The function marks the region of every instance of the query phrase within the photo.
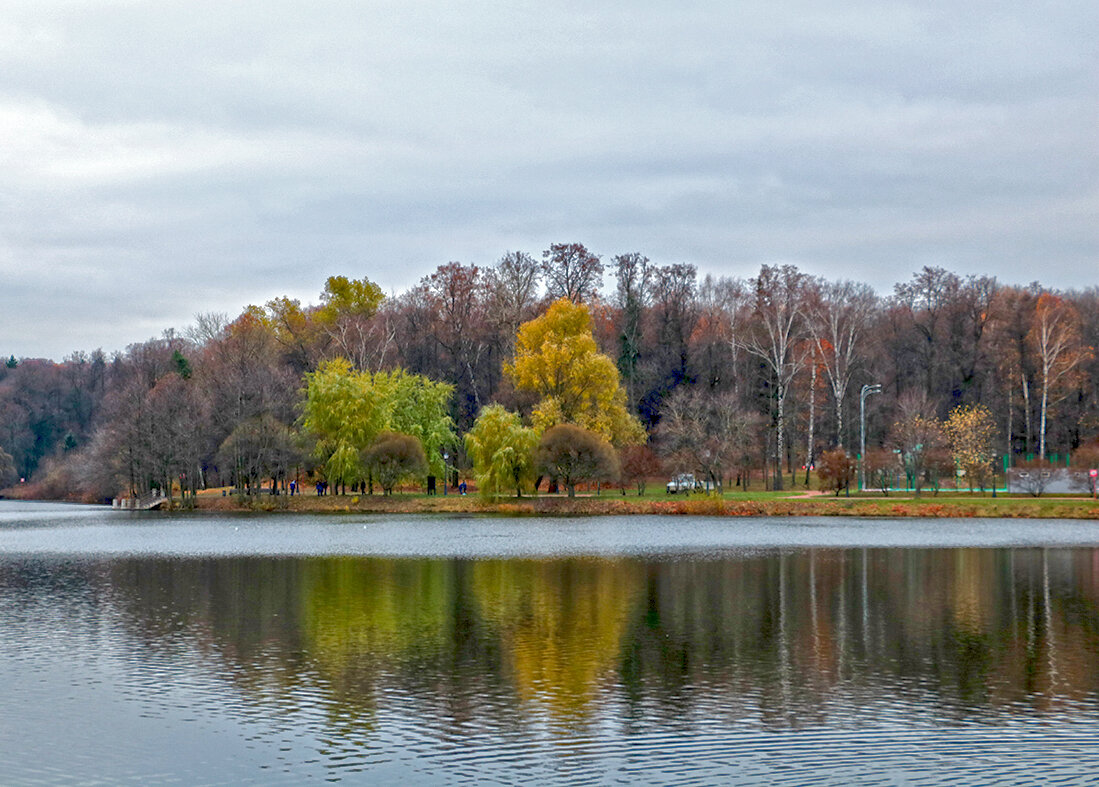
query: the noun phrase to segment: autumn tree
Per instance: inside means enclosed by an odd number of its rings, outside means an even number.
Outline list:
[[[1038,286],[1034,284],[1026,288],[1014,287],[1003,288],[998,294],[994,306],[995,316],[991,338],[995,377],[1006,402],[1003,409],[1006,415],[1006,434],[1005,451],[1026,453],[1032,450],[1034,432],[1033,425],[1034,409],[1033,405],[1036,371],[1029,341],[1035,314],[1035,306],[1040,293]],[[1022,424],[1016,422],[1016,413],[1021,410]],[[1021,435],[1021,440],[1016,441],[1016,435]]]
[[[892,432],[892,442],[918,497],[926,481],[930,460],[933,455],[947,446],[947,438],[940,421],[931,414],[929,401],[921,394],[910,395],[902,404],[901,419],[894,424]]]
[[[611,481],[617,478],[620,471],[616,454],[610,443],[599,434],[571,424],[559,424],[546,430],[538,444],[535,454],[535,464],[538,472],[549,477],[560,479],[567,491],[570,498],[575,496],[575,487],[579,482]]]
[[[912,362],[904,364],[904,368],[910,369],[923,375],[921,382],[924,395],[932,399],[938,395],[937,378],[942,372],[942,358],[946,352],[947,332],[947,319],[949,307],[961,286],[961,279],[956,275],[940,267],[926,266],[907,282],[896,284],[893,301],[907,319],[902,324],[900,337],[911,349]]]
[[[385,297],[383,292],[378,285],[367,278],[356,280],[341,276],[332,276],[327,279],[320,298],[321,306],[317,316],[322,322],[331,323],[345,317],[370,317],[376,313]]]
[[[327,357],[346,357],[356,369],[378,371],[393,348],[396,338],[396,328],[392,313],[382,309],[387,302],[381,288],[368,278],[353,279],[343,276],[332,276],[327,279],[320,297],[321,305],[314,310],[312,320],[328,339]]]
[[[385,495],[391,495],[396,485],[406,479],[425,474],[428,466],[423,446],[417,438],[410,435],[393,432],[384,432],[363,453],[363,462],[380,484]]]
[[[817,469],[821,489],[834,491],[837,498],[841,491],[848,490],[856,475],[857,465],[855,458],[849,455],[841,448],[836,448],[822,453]]]
[[[1047,414],[1050,407],[1064,399],[1071,387],[1074,376],[1084,360],[1089,357],[1089,351],[1081,343],[1079,317],[1071,305],[1061,298],[1045,292],[1039,297],[1036,305],[1034,321],[1028,338],[1035,353],[1042,388],[1039,427],[1039,457],[1044,459],[1046,455]]]
[[[698,317],[695,298],[697,273],[693,264],[674,264],[652,268],[651,298],[652,334],[648,349],[652,370],[651,377],[661,381],[665,387],[675,387],[688,377],[689,342]]]
[[[199,393],[211,448],[215,449],[242,423],[268,414],[287,425],[294,420],[301,379],[292,367],[282,362],[283,355],[273,330],[260,310],[250,308],[215,334],[202,349],[200,361],[193,377],[194,387]]]
[[[726,309],[728,290],[731,280],[707,275],[699,284],[696,299],[697,320],[689,340],[689,349],[695,384],[712,389],[730,389],[739,394],[740,381],[744,371],[737,367],[741,349],[739,344],[733,341],[733,322]]]
[[[880,448],[868,449],[863,460],[866,483],[866,488],[875,488],[880,490],[884,495],[888,494],[895,484],[896,475],[902,468],[900,456],[892,451]]]
[[[272,335],[281,348],[290,366],[299,374],[311,369],[318,351],[318,340],[324,335],[307,309],[303,309],[300,300],[283,296],[268,301],[264,308],[264,320]]]
[[[539,441],[537,433],[532,429],[524,427],[518,414],[510,412],[500,405],[489,405],[482,410],[472,428],[465,436],[465,444],[467,452],[472,461],[479,494],[488,499],[500,498],[506,490],[514,490],[516,496],[521,498],[524,486],[530,486],[534,478],[534,451]]]
[[[162,377],[147,395],[148,419],[142,443],[145,463],[149,478],[153,480],[171,500],[174,483],[178,480],[183,498],[197,491],[196,481],[200,470],[199,465],[198,422],[193,387],[175,372]]]
[[[584,245],[577,243],[551,244],[549,249],[543,252],[542,269],[549,297],[556,299],[563,298],[576,303],[582,303],[590,300],[597,295],[600,288],[604,266],[598,255],[591,253]]]
[[[458,422],[464,428],[470,424],[493,386],[487,377],[488,367],[484,362],[489,346],[486,328],[485,300],[484,295],[485,283],[478,266],[450,262],[437,268],[435,272],[421,280],[420,286],[424,292],[430,316],[427,327],[431,335],[447,355],[449,362],[444,377],[456,385],[458,393]]]
[[[620,460],[622,479],[623,483],[635,483],[639,497],[645,494],[647,480],[663,472],[663,463],[649,445],[632,445],[624,448],[620,453]]]
[[[590,314],[587,307],[562,298],[552,304],[543,315],[526,323],[520,328],[514,359],[504,367],[517,389],[531,391],[541,398],[532,415],[534,428],[543,431],[556,424],[569,423],[596,432],[618,446],[642,442],[646,436],[639,421],[627,410],[624,389],[620,386],[617,367],[610,358],[599,352],[592,334]]]
[[[952,410],[943,426],[945,432],[949,439],[954,463],[957,469],[963,472],[971,489],[975,486],[984,491],[988,483],[992,466],[995,425],[991,412],[985,407],[980,405],[963,405]]]

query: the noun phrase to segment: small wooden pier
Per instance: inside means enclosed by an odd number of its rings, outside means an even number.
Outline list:
[[[112,508],[121,510],[138,511],[144,511],[153,510],[158,508],[168,501],[168,497],[161,493],[157,492],[137,497],[118,498],[114,498],[112,502]]]

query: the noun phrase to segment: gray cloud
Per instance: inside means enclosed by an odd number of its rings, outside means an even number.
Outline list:
[[[507,4],[241,2],[82,0],[61,4],[8,0],[0,12],[0,354],[61,356],[74,349],[115,349],[189,322],[197,311],[234,311],[280,294],[315,301],[327,274],[369,275],[387,289],[405,288],[448,259],[489,264],[508,248],[539,252],[554,241],[579,240],[605,255],[639,249],[660,262],[689,261],[705,272],[751,275],[761,262],[790,261],[820,275],[860,278],[884,291],[925,264],[1063,287],[1094,284],[1099,212],[1096,7],[1092,1],[1045,4],[835,2],[635,3],[619,9],[565,1]]]

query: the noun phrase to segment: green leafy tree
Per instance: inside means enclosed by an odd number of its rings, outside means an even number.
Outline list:
[[[427,461],[421,441],[414,436],[392,432],[384,432],[363,454],[364,463],[381,485],[385,495],[392,495],[393,489],[402,481],[411,477],[423,475],[427,469]]]
[[[534,428],[543,431],[557,424],[572,424],[597,433],[618,447],[645,441],[645,431],[638,419],[627,411],[625,392],[619,382],[619,373],[614,361],[599,351],[592,333],[591,317],[587,307],[562,298],[552,304],[543,315],[522,325],[519,330],[514,359],[504,367],[517,389],[533,392],[542,398],[532,414]]]
[[[385,388],[390,391],[391,405],[387,429],[412,436],[420,441],[426,456],[428,473],[438,476],[444,475],[442,449],[457,444],[453,420],[449,414],[449,406],[454,390],[454,385],[431,380],[421,375],[410,374],[402,370],[374,375],[374,381],[386,380]]]
[[[317,439],[317,457],[323,461],[328,481],[342,485],[353,484],[364,478],[366,468],[361,461],[361,452],[368,448],[383,431],[396,431],[414,436],[428,453],[428,468],[433,472],[443,473],[439,448],[456,442],[448,409],[453,386],[399,370],[374,374],[354,369],[346,359],[338,358],[321,364],[315,372],[306,375],[306,387],[302,421],[303,427]]]
[[[514,489],[517,497],[521,497],[524,485],[533,483],[534,469],[533,453],[538,443],[538,436],[535,430],[523,426],[519,415],[509,411],[501,405],[490,405],[482,410],[470,431],[465,436],[466,449],[472,461],[479,492],[484,498],[493,499],[501,497],[505,490]]]
[[[545,475],[560,479],[566,488],[570,498],[575,496],[575,488],[578,483],[586,481],[613,481],[619,476],[620,470],[617,456],[610,443],[597,433],[569,424],[560,424],[545,431],[539,443],[535,455],[537,471]]]
[[[389,391],[380,391],[371,375],[355,371],[346,359],[338,358],[321,364],[315,372],[306,375],[306,393],[302,422],[303,427],[317,438],[316,455],[323,462],[328,482],[341,485],[354,484],[364,476],[359,454],[388,426],[390,411]]]
[[[174,370],[178,373],[180,377],[186,380],[190,379],[192,375],[192,368],[187,358],[176,348],[172,354],[172,362],[174,366]]]

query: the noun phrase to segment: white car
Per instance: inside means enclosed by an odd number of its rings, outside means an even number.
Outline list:
[[[666,494],[672,494],[681,493],[688,494],[695,489],[702,487],[696,480],[694,475],[689,473],[685,473],[674,476],[666,485]]]

